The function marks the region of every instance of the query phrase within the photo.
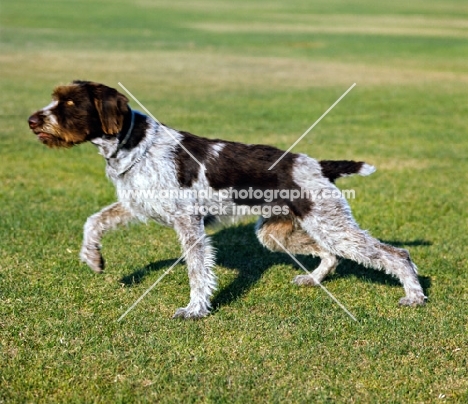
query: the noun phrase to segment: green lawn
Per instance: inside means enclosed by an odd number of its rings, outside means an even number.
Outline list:
[[[0,403],[127,403],[132,402],[289,403],[395,403],[468,402],[468,214],[468,3],[464,0],[426,0],[382,2],[367,0],[304,1],[228,0],[99,1],[17,0],[0,4],[0,120]],[[89,215],[115,200],[114,189],[104,175],[104,161],[90,144],[67,150],[50,150],[38,143],[27,127],[27,115],[48,103],[53,87],[77,79],[95,80],[114,87],[121,81],[163,123],[201,135],[253,143],[266,143],[286,149],[354,82],[358,84],[294,150],[321,159],[363,159],[379,168],[372,177],[340,179],[339,187],[356,190],[356,199],[350,201],[356,220],[376,237],[410,250],[429,300],[425,308],[398,308],[404,290],[395,280],[345,260],[324,284],[359,320],[354,323],[320,288],[297,288],[289,282],[302,271],[287,255],[267,253],[254,238],[252,219],[212,233],[218,256],[216,271],[219,281],[213,315],[197,322],[170,319],[175,310],[188,302],[189,289],[185,265],[180,263],[120,324],[116,320],[182,254],[174,232],[155,224],[132,226],[107,235],[103,241],[107,267],[105,275],[96,275],[78,261],[83,225]],[[309,270],[318,264],[316,258],[298,256]]]

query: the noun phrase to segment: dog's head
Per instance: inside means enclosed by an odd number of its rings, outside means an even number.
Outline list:
[[[47,106],[31,115],[28,120],[29,126],[41,142],[50,147],[69,147],[105,135],[117,135],[122,129],[124,118],[129,110],[127,98],[116,90],[105,85],[87,81],[75,81],[71,84],[57,87],[52,94],[53,101]]]

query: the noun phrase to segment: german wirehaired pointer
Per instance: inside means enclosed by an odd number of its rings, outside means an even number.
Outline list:
[[[318,161],[303,154],[287,153],[272,170],[268,169],[284,154],[279,149],[263,145],[250,145],[215,139],[204,138],[169,128],[130,108],[126,97],[114,89],[101,84],[85,81],[75,81],[69,85],[57,87],[53,93],[53,102],[29,117],[29,126],[41,142],[52,148],[66,148],[88,141],[96,145],[100,153],[106,160],[106,173],[116,187],[118,201],[88,218],[84,227],[84,237],[80,258],[96,272],[102,272],[105,264],[101,254],[101,239],[105,232],[134,220],[145,221],[149,219],[173,228],[177,232],[185,254],[191,291],[189,304],[175,312],[175,317],[196,318],[207,316],[210,308],[210,298],[216,287],[216,279],[212,269],[214,265],[214,252],[204,231],[205,222],[214,216],[236,214],[239,207],[247,207],[261,215],[255,229],[258,239],[267,248],[273,251],[283,251],[278,242],[293,254],[309,254],[320,257],[322,263],[310,274],[297,276],[293,281],[298,285],[317,285],[336,268],[340,256],[395,276],[403,285],[406,295],[399,304],[411,306],[423,305],[426,299],[417,277],[417,270],[407,251],[382,243],[359,228],[352,216],[347,202],[333,182],[340,177],[353,174],[368,175],[374,171],[373,167],[362,162],[346,161]]]

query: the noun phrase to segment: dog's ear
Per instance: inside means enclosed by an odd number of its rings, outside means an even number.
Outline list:
[[[92,87],[95,106],[99,115],[103,132],[108,135],[116,135],[121,131],[125,115],[129,110],[127,97],[120,93],[114,89],[101,84],[91,83],[87,83]]]

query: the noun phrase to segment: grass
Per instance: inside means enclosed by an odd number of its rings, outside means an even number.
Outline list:
[[[467,402],[468,398],[467,349],[467,198],[468,147],[466,98],[468,37],[468,6],[464,0],[373,2],[369,0],[292,1],[78,1],[72,2],[21,0],[1,3],[0,61],[1,65],[0,203],[0,403],[97,402],[237,402],[241,403],[334,402]],[[85,218],[115,200],[114,189],[104,176],[104,163],[90,144],[59,152],[42,147],[29,132],[25,120],[31,112],[48,103],[52,87],[76,78],[92,79],[116,87],[120,80],[164,123],[202,135],[287,148],[355,81],[357,86],[294,150],[322,159],[362,159],[379,167],[372,177],[340,180],[340,187],[356,189],[356,199],[350,201],[357,221],[379,239],[410,249],[430,303],[419,309],[399,308],[402,288],[390,277],[345,261],[325,285],[360,321],[354,324],[320,289],[296,288],[288,282],[301,271],[286,255],[268,253],[256,242],[251,221],[212,233],[218,252],[217,273],[220,285],[214,300],[214,315],[200,321],[175,321],[170,318],[176,308],[185,305],[190,294],[184,265],[180,264],[120,324],[115,321],[181,254],[174,231],[154,224],[126,228],[105,236],[104,247],[108,268],[103,276],[93,274],[77,260]],[[314,258],[298,257],[309,269],[318,264]]]

